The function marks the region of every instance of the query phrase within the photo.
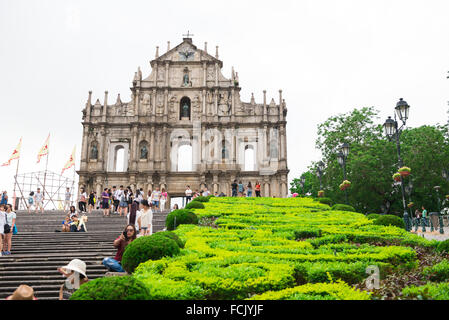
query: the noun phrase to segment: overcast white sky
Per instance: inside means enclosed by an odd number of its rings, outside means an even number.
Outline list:
[[[105,89],[109,91],[109,103],[115,102],[117,94],[121,93],[122,101],[129,101],[131,83],[137,66],[141,66],[144,78],[150,71],[149,61],[154,58],[156,45],[160,47],[160,55],[166,51],[167,41],[174,47],[182,41],[182,35],[189,30],[194,34],[193,43],[202,49],[207,40],[209,52],[215,52],[215,46],[219,45],[219,57],[224,63],[223,74],[229,78],[232,65],[239,74],[242,100],[249,103],[252,91],[258,103],[262,102],[263,90],[267,90],[268,102],[273,96],[278,102],[278,90],[282,88],[288,109],[287,126],[289,181],[299,175],[311,162],[320,160],[320,154],[315,148],[317,125],[333,115],[347,112],[356,107],[374,106],[381,111],[380,124],[393,112],[396,103],[401,96],[411,105],[408,125],[412,127],[446,122],[449,96],[449,79],[445,79],[449,68],[449,1],[376,0],[244,1],[212,1],[208,0],[174,1],[122,1],[78,0],[74,1],[14,0],[0,0],[0,92],[2,141],[0,151],[0,163],[6,162],[22,135],[23,141],[20,173],[44,170],[45,160],[37,166],[37,153],[47,136],[51,132],[49,169],[59,174],[75,144],[77,148],[77,170],[79,166],[82,134],[81,112],[86,102],[89,90],[93,90],[93,103],[98,97],[102,103]],[[16,163],[0,169],[0,188],[12,192]],[[73,177],[70,169],[66,176]]]

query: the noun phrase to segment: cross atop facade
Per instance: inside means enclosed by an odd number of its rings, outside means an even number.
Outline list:
[[[191,34],[190,34],[189,30],[188,33],[183,35],[183,37],[192,38],[190,37],[195,35]]]

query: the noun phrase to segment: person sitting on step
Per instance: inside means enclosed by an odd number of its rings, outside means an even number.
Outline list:
[[[122,234],[115,240],[113,244],[116,249],[117,247],[117,252],[114,258],[110,257],[103,259],[103,264],[109,271],[116,272],[125,272],[121,265],[121,262],[123,254],[127,245],[136,239],[137,235],[136,229],[134,225],[128,224]]]

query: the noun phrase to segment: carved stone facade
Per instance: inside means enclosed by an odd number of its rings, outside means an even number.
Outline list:
[[[222,75],[223,62],[218,59],[218,46],[214,57],[207,52],[207,45],[203,51],[194,45],[191,38],[184,38],[182,43],[158,57],[158,48],[156,58],[150,62],[152,70],[148,77],[143,78],[140,69],[135,73],[131,88],[131,101],[122,102],[119,94],[114,104],[108,104],[108,94],[106,90],[103,104],[97,99],[93,105],[91,91],[83,113],[83,135],[79,185],[101,194],[103,188],[122,185],[143,188],[146,193],[154,188],[166,188],[171,196],[183,196],[187,184],[194,190],[207,187],[209,191],[231,195],[231,183],[235,180],[242,181],[245,187],[250,180],[253,186],[260,181],[262,196],[286,197],[288,193],[286,135],[286,105],[280,90],[278,105],[273,98],[268,104],[265,90],[263,104],[256,104],[253,95],[249,104],[240,100],[240,86],[238,75],[233,68],[230,80]],[[187,170],[180,170],[183,161],[191,162],[192,166]],[[187,146],[187,160],[184,152],[179,159],[181,148]],[[116,165],[123,159],[123,169]]]

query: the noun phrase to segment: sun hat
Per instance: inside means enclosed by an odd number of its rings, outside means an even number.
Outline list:
[[[6,300],[37,300],[34,296],[34,292],[33,288],[27,285],[20,285],[14,292],[14,293],[6,298]]]
[[[86,272],[86,263],[83,261],[79,259],[73,259],[68,265],[61,268],[62,269],[65,271],[65,270],[74,271],[79,273],[86,277],[87,277]]]

